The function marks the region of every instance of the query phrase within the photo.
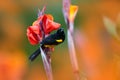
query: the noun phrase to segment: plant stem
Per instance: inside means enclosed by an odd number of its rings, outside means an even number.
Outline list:
[[[68,36],[67,40],[68,38],[68,43],[69,53],[71,61],[71,62],[74,72],[76,79],[76,80],[80,80],[79,77],[79,69],[77,59],[74,45],[73,37],[72,34],[73,36],[74,25],[71,21],[69,25],[70,26],[67,32],[67,38]]]
[[[44,64],[44,68],[45,68],[45,70],[48,80],[53,80],[53,75],[52,74],[51,62],[50,59],[47,58],[47,54],[49,51],[47,51],[47,52],[42,50],[42,48],[40,47],[40,50],[41,50],[41,56],[42,56],[43,64]],[[46,53],[45,53],[46,52]]]

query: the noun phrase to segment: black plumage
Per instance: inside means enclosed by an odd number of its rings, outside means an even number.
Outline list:
[[[49,47],[52,46],[57,45],[64,42],[65,38],[65,35],[64,30],[65,29],[61,28],[59,29],[58,29],[56,33],[50,35],[41,41],[43,42],[39,43],[41,44],[41,48],[44,49],[45,47]],[[40,54],[40,49],[39,48],[28,58],[32,61]]]
[[[41,45],[57,45],[63,42],[64,42],[65,38],[64,28],[63,30],[63,28],[59,28],[61,29],[58,29],[56,33],[52,34],[44,39],[41,43]],[[60,42],[55,41],[57,40],[61,40],[59,39],[63,40]]]

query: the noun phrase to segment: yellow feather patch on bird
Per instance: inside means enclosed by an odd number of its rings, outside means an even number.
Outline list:
[[[60,39],[55,41],[59,42],[62,42],[64,40]]]

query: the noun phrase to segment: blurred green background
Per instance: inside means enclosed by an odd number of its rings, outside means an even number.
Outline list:
[[[30,45],[26,35],[26,31],[28,26],[32,25],[32,24],[37,18],[38,7],[40,9],[42,9],[44,5],[46,5],[46,9],[45,13],[52,14],[56,22],[60,23],[62,28],[63,27],[66,32],[66,26],[62,12],[62,0],[0,0],[0,80],[47,80],[44,69],[42,61],[40,56],[33,62],[31,63],[28,59],[29,56],[37,49],[39,45],[34,46]],[[107,16],[117,24],[119,25],[120,21],[116,21],[118,16],[119,13],[120,15],[120,1],[116,0],[109,0],[111,1],[105,0],[71,0],[72,4],[75,4],[79,6],[79,10],[76,17],[75,22],[75,26],[76,32],[75,30],[75,35],[80,35],[77,31],[81,32],[83,32],[84,36],[86,37],[88,41],[86,43],[79,41],[79,36],[77,37],[75,36],[76,42],[75,40],[76,45],[77,55],[80,71],[80,74],[81,80],[86,80],[86,78],[89,80],[120,80],[120,64],[119,66],[120,60],[120,41],[109,35],[103,24],[103,19],[102,21],[103,16]],[[52,54],[52,65],[54,80],[75,80],[69,57],[67,45],[67,38],[64,43],[60,45],[55,47],[55,51]],[[78,44],[80,43],[85,43],[82,46]],[[106,33],[108,38],[104,37]]]

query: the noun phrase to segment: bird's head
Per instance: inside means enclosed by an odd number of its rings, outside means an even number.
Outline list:
[[[59,28],[56,33],[57,33],[58,36],[64,40],[65,38],[65,33],[63,28]]]
[[[64,29],[63,28],[59,28],[57,31],[57,34],[62,35],[66,34],[64,33]]]

